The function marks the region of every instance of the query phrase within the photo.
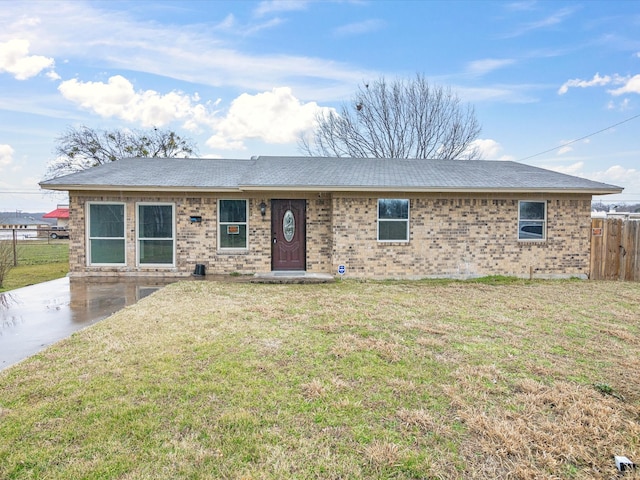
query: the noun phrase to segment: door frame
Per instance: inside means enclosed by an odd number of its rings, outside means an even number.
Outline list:
[[[307,261],[306,255],[307,251],[306,223],[307,211],[307,200],[298,198],[294,199],[286,199],[276,198],[271,200],[271,227],[270,231],[271,253],[271,271],[285,271],[289,270],[302,271],[306,271]],[[279,233],[282,237],[282,227],[278,205],[288,202],[293,202],[298,203],[301,208],[302,222],[298,217],[296,220],[296,233],[300,235],[298,239],[299,245],[302,251],[302,265],[300,269],[296,268],[295,269],[276,267],[275,262],[275,240]]]

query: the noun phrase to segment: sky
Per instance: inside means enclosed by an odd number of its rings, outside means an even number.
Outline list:
[[[451,88],[463,101],[472,105],[482,130],[476,144],[486,160],[512,160],[624,187],[623,194],[595,198],[613,202],[640,203],[640,1],[475,1],[289,0],[267,1],[32,1],[0,0],[0,211],[48,212],[67,198],[38,189],[59,138],[67,129],[85,126],[96,129],[169,129],[196,142],[200,157],[246,159],[256,155],[301,155],[297,138],[313,129],[315,114],[347,104],[359,86],[383,78],[388,81],[423,75],[431,84]]]

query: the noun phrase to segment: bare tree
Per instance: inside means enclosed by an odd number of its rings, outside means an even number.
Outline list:
[[[77,128],[70,127],[65,133],[56,139],[56,146],[54,152],[57,158],[48,163],[47,178],[51,178],[75,172],[128,157],[188,157],[197,152],[197,148],[191,139],[181,137],[172,131],[154,128],[148,131],[132,130],[97,130],[84,126]]]
[[[349,104],[343,104],[339,113],[318,114],[316,118],[317,126],[310,138],[301,137],[299,147],[306,155],[317,156],[397,158],[461,159],[477,159],[481,157],[480,151],[473,147],[473,142],[478,136],[481,129],[472,106],[465,104],[448,88],[430,85],[424,77],[418,74],[412,80],[397,80],[388,84],[383,77],[370,84],[364,83],[358,90]]]

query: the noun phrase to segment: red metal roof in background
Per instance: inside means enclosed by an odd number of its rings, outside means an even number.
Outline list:
[[[43,214],[43,218],[69,218],[69,208],[58,208],[48,213],[44,215]]]

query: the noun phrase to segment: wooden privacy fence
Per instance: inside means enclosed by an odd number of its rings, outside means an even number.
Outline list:
[[[590,274],[590,280],[617,280],[640,281],[640,220],[636,220],[613,218],[597,218],[592,220]]]

